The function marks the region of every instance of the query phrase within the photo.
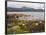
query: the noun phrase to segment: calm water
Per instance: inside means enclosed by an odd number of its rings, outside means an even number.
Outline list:
[[[22,14],[31,15],[25,18],[26,19],[27,18],[29,20],[35,19],[39,19],[44,20],[44,12],[7,12],[7,14]],[[22,18],[20,17],[20,19],[24,19]]]

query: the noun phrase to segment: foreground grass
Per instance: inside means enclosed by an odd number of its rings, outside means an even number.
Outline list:
[[[45,31],[44,28],[45,21],[43,20],[36,20],[38,21],[32,20],[14,20],[7,23],[7,34],[14,33],[12,34],[17,33],[25,33],[23,32],[27,33],[25,32],[29,33],[30,31],[30,33],[39,32],[44,32]]]

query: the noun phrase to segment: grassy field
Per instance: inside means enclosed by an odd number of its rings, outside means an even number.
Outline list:
[[[33,18],[32,20],[19,20],[18,18],[23,16],[24,15],[21,16],[17,14],[17,15],[15,14],[15,15],[8,15],[6,16],[6,20],[7,21],[6,24],[7,24],[7,34],[15,34],[15,33],[37,33],[37,32],[44,32],[45,31],[45,21],[40,19],[39,20],[34,20]],[[15,16],[16,15],[16,17]],[[18,16],[19,16],[19,17]],[[17,18],[17,19],[16,19]]]
[[[44,29],[44,25],[45,21],[43,20],[36,20],[38,21],[32,20],[13,20],[7,23],[7,34],[14,33],[12,34],[17,33],[31,33],[40,32],[44,32],[45,30]]]

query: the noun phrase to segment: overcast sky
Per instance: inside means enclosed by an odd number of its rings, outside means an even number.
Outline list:
[[[8,1],[7,4],[8,7],[16,8],[20,8],[24,6],[37,9],[44,9],[44,4],[36,3],[30,3],[18,2],[12,2]]]

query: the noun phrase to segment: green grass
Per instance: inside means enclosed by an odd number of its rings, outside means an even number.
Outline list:
[[[43,23],[39,23],[39,21],[29,20],[14,20],[10,22],[9,25],[7,23],[7,34],[14,33],[19,33],[30,32],[30,33],[35,32],[44,32],[45,30],[44,29],[44,25],[45,21],[43,20],[39,20]],[[37,26],[34,24],[36,23],[40,24]]]

